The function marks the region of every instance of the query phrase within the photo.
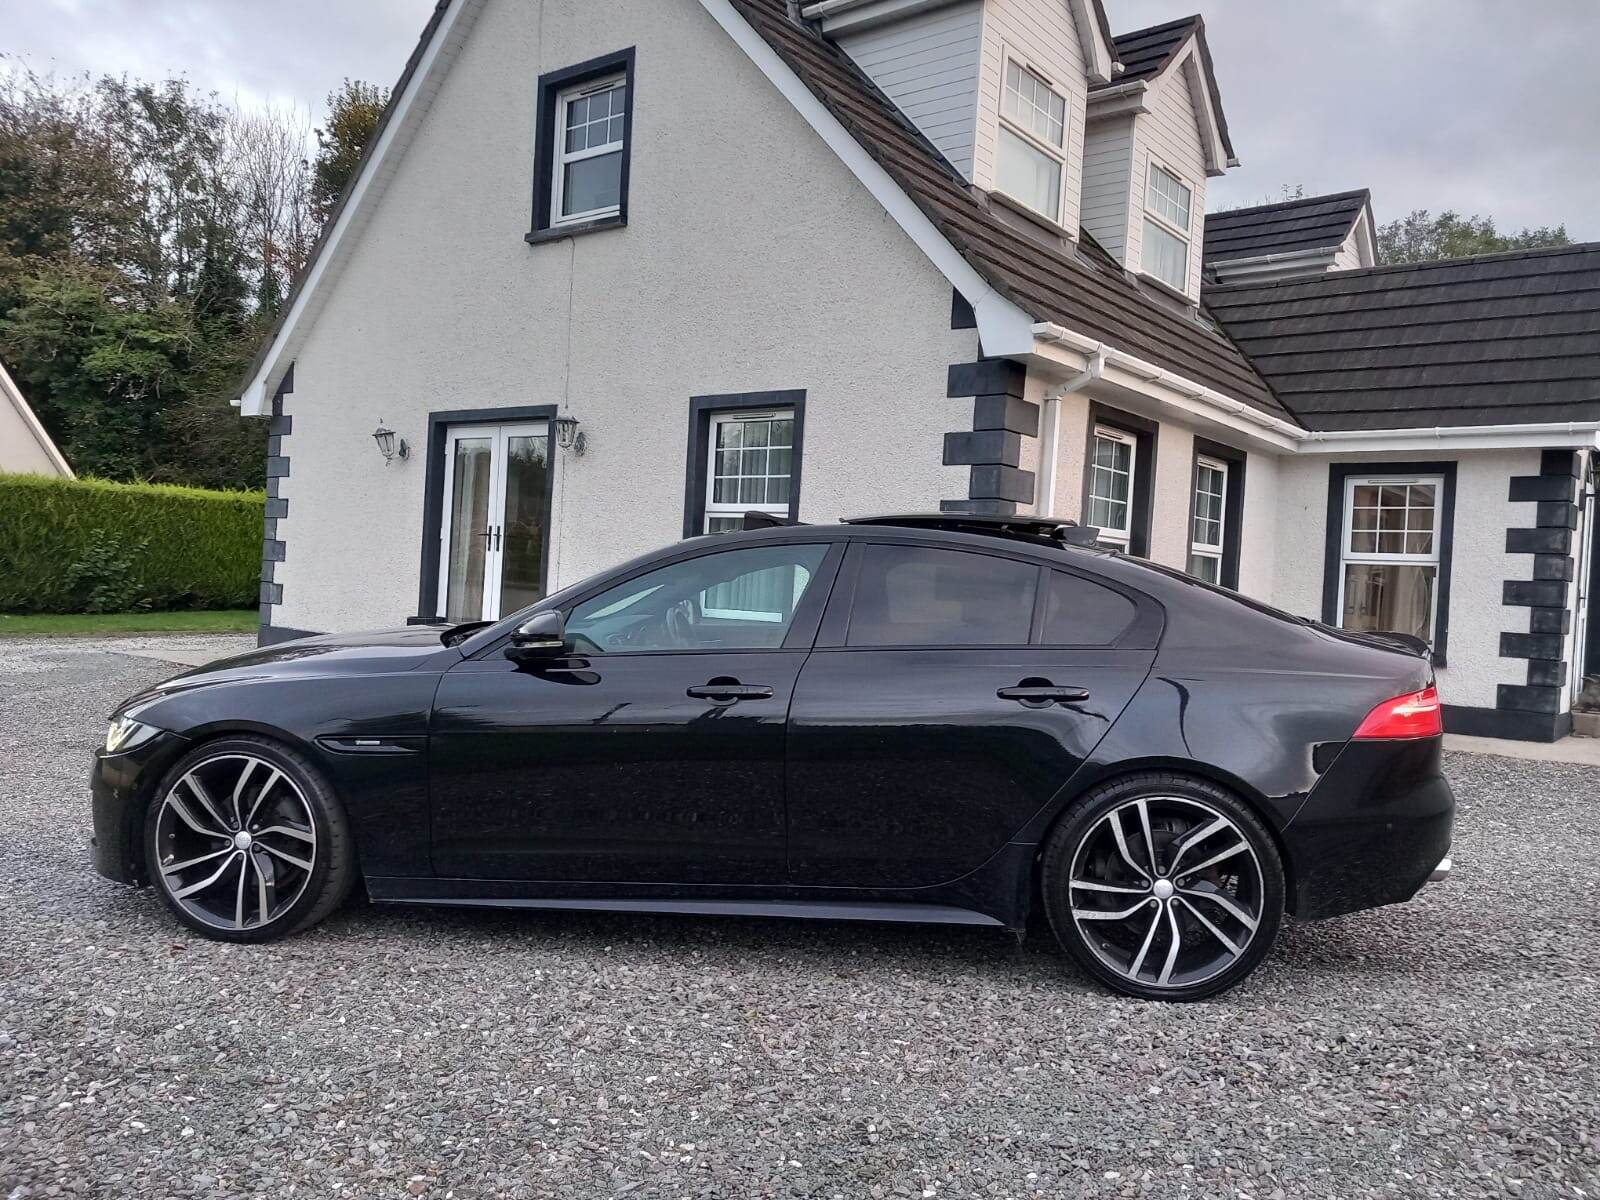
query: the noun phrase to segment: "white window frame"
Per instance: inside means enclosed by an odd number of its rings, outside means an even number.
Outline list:
[[[1056,88],[1049,76],[1033,67],[1023,58],[1006,47],[1003,51],[996,113],[999,125],[1041,151],[1056,162],[1058,173],[1056,212],[1046,212],[1036,208],[1026,200],[1006,192],[1001,192],[1030,211],[1039,213],[1058,226],[1061,220],[1061,211],[1066,199],[1066,149],[1071,137],[1072,106],[1067,96]],[[1008,75],[1013,64],[1020,71],[1032,77],[1063,102],[1062,124],[1063,136],[1062,145],[1054,145],[1005,114]],[[1000,146],[997,139],[995,150],[995,172],[998,179]]]
[[[1439,594],[1443,583],[1442,537],[1445,479],[1443,475],[1374,475],[1346,477],[1342,512],[1338,588],[1335,616],[1341,626],[1344,620],[1348,566],[1365,564],[1434,566],[1435,570],[1433,587],[1431,591],[1428,636],[1430,646],[1436,641]],[[1434,489],[1432,548],[1431,554],[1360,552],[1352,551],[1354,495],[1358,486],[1406,486],[1431,485]]]
[[[709,420],[705,450],[706,478],[701,533],[709,533],[713,518],[742,517],[746,512],[757,511],[784,518],[790,515],[796,465],[792,435],[790,444],[791,462],[789,475],[791,500],[780,503],[763,503],[717,502],[714,498],[717,478],[716,463],[719,427],[725,424],[787,419],[796,423],[796,411],[788,407],[759,410],[732,409],[712,412]]]
[[[1138,441],[1137,436],[1115,427],[1097,424],[1092,432],[1090,456],[1084,468],[1088,473],[1089,498],[1111,501],[1112,497],[1098,496],[1093,492],[1095,467],[1094,442],[1102,438],[1127,445],[1129,450],[1128,491],[1125,506],[1127,525],[1121,529],[1099,526],[1098,540],[1114,545],[1126,550],[1131,546],[1132,532],[1134,526],[1138,464]]]
[[[624,120],[624,134],[620,140],[570,153],[566,148],[568,110],[575,100],[620,86],[626,89],[629,85],[627,72],[623,71],[568,88],[557,94],[552,135],[552,191],[550,221],[551,228],[592,222],[621,214],[621,204],[617,204],[567,215],[562,214],[565,170],[569,164],[620,151],[627,162],[627,124]],[[628,99],[624,96],[625,112]]]
[[[1230,482],[1230,466],[1226,461],[1207,455],[1197,455],[1194,487],[1191,502],[1190,531],[1190,558],[1198,557],[1217,561],[1217,585],[1222,586],[1223,559],[1226,551],[1227,529],[1227,501]],[[1219,472],[1221,476],[1221,511],[1218,516],[1217,527],[1217,539],[1214,544],[1200,541],[1195,535],[1195,522],[1199,514],[1200,482],[1200,468]]]
[[[1193,244],[1192,233],[1195,215],[1195,191],[1182,174],[1156,158],[1152,157],[1147,160],[1146,180],[1142,207],[1145,218],[1184,243],[1184,267],[1182,284],[1178,284],[1157,274],[1146,265],[1143,238],[1141,242],[1141,267],[1146,275],[1166,286],[1187,294],[1192,267]],[[1189,224],[1187,228],[1178,225],[1152,206],[1151,199],[1155,174],[1158,170],[1176,181],[1188,194]]]

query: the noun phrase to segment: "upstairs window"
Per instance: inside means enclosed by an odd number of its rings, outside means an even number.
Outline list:
[[[634,51],[628,50],[542,76],[539,81],[533,230],[526,236],[532,243],[626,224],[632,125]]]
[[[996,189],[1054,222],[1060,221],[1066,125],[1066,100],[1041,77],[1013,59],[1006,58],[997,146]]]
[[[1192,190],[1176,175],[1152,161],[1148,175],[1142,256],[1143,268],[1147,273],[1180,292],[1188,292],[1190,234],[1192,215]]]
[[[622,165],[625,149],[626,78],[618,76],[596,84],[565,91],[558,98],[557,128],[561,135],[557,166],[553,174],[553,224],[560,225],[615,216],[620,212]]]

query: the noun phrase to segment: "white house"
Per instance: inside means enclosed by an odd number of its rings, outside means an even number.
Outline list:
[[[1600,247],[1375,269],[1372,214],[1364,192],[1204,217],[1207,182],[1238,163],[1199,17],[1113,38],[1098,0],[440,0],[352,186],[244,388],[242,411],[272,419],[262,598],[263,641],[412,620],[491,618],[666,540],[733,527],[750,508],[816,521],[877,511],[1029,512],[1086,521],[1115,546],[1334,624],[1413,631],[1433,642],[1450,728],[1540,739],[1564,734],[1585,661],[1592,455],[1600,443]]]
[[[0,362],[0,473],[30,474],[70,478],[74,477],[73,471],[35,415],[4,366]]]

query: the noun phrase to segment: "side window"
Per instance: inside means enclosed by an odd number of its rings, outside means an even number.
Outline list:
[[[798,607],[827,552],[826,544],[755,547],[706,555],[666,566],[619,584],[576,606],[567,617],[566,629],[575,649],[581,652],[647,652],[779,648],[783,643]]]
[[[864,547],[846,644],[857,647],[1026,645],[1029,640],[1039,569],[1033,565],[976,553],[908,546],[869,544]]]
[[[1052,571],[1047,578],[1042,639],[1045,645],[1084,646],[1110,646],[1132,624],[1137,611],[1133,602],[1114,590],[1064,572]]]

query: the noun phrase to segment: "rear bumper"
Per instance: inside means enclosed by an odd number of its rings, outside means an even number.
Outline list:
[[[1301,919],[1316,919],[1406,901],[1442,869],[1448,875],[1455,801],[1441,769],[1442,737],[1351,742],[1343,748],[1284,831],[1293,883],[1292,910]]]
[[[93,828],[91,839],[93,865],[98,873],[117,882],[136,884],[146,883],[139,840],[146,801],[157,780],[187,744],[181,735],[165,732],[128,752],[108,755],[102,747],[94,752],[90,779]]]

